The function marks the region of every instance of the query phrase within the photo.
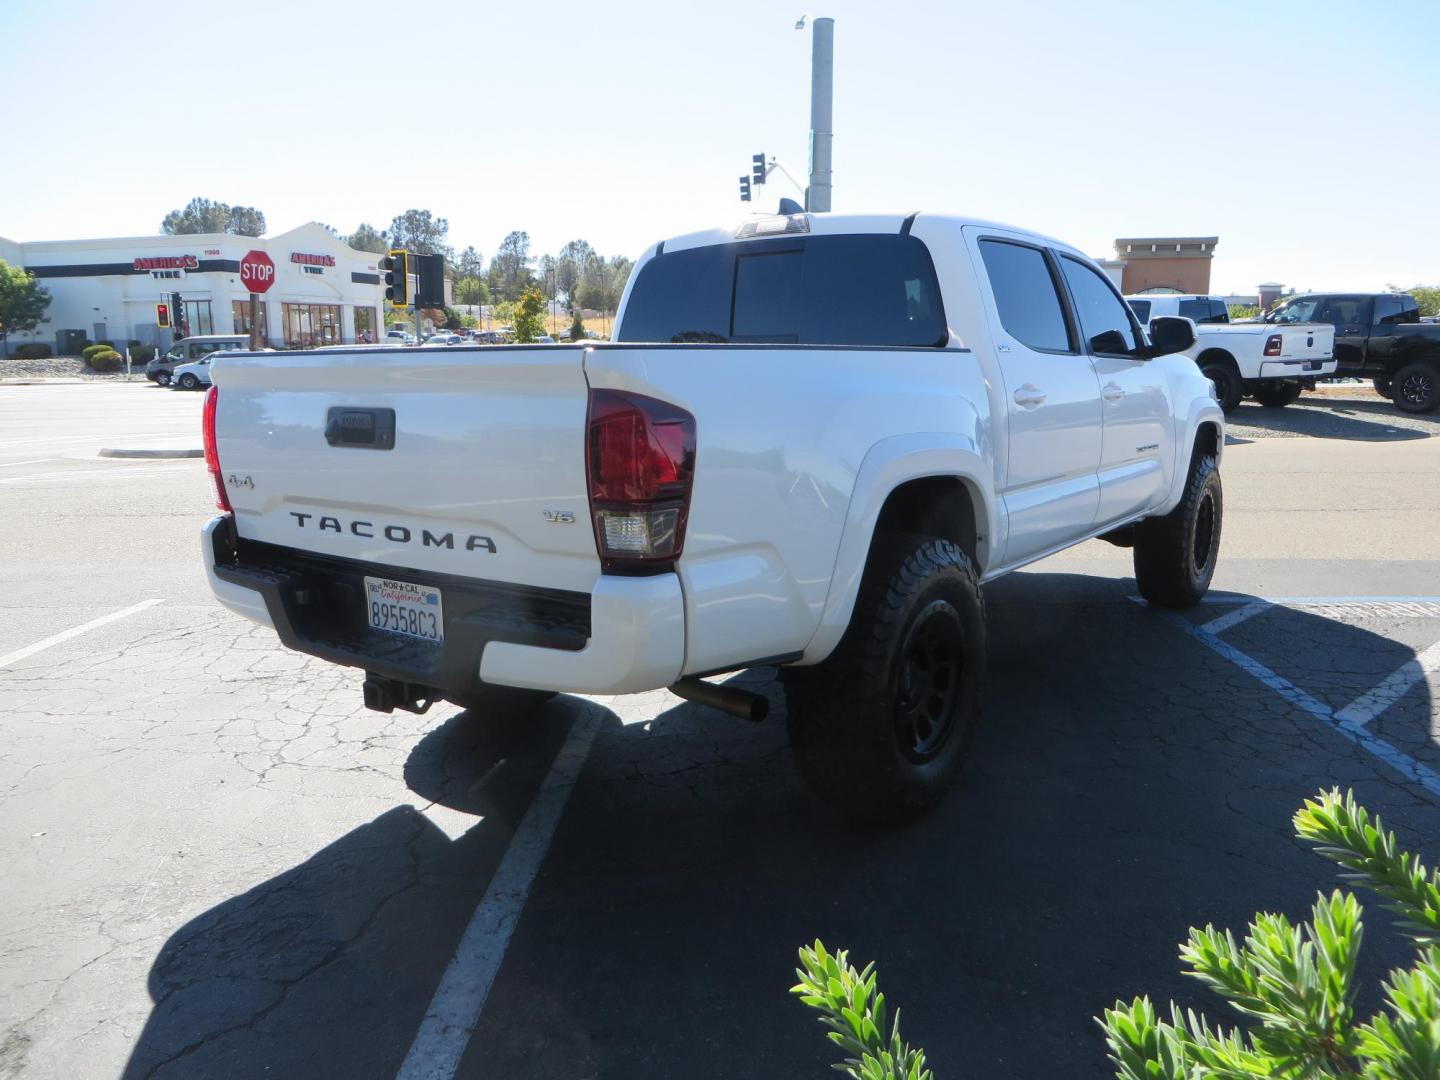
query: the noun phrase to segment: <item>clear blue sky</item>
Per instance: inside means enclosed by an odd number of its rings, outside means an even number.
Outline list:
[[[196,195],[260,207],[274,232],[317,218],[348,233],[362,219],[382,228],[405,207],[427,208],[450,219],[452,243],[491,254],[509,229],[527,229],[540,253],[580,235],[604,252],[632,254],[664,235],[739,219],[736,179],[759,150],[805,169],[810,36],[791,27],[812,0],[602,4],[265,0],[226,4],[93,0],[3,0],[0,4],[0,69],[10,106],[0,167],[0,235],[22,240],[154,233],[163,215]],[[1237,293],[1271,278],[1301,288],[1366,288],[1440,281],[1440,39],[1435,1],[1366,3],[917,2],[885,5],[847,1],[808,10],[836,17],[835,209],[946,209],[1040,229],[1101,255],[1117,235],[1218,234],[1212,286]],[[391,60],[404,58],[415,78],[403,100],[384,79]],[[761,205],[787,192],[773,184]]]

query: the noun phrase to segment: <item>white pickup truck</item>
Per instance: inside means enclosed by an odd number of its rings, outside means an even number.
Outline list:
[[[364,670],[367,705],[420,711],[441,697],[478,710],[524,705],[561,690],[606,695],[662,689],[758,719],[766,700],[704,677],[757,665],[780,665],[796,762],[813,790],[859,818],[897,818],[935,803],[958,770],[977,722],[987,650],[982,584],[1092,536],[1133,547],[1138,590],[1152,602],[1179,608],[1199,601],[1215,569],[1221,528],[1223,416],[1209,382],[1182,352],[1194,342],[1189,319],[1152,319],[1149,338],[1108,279],[1077,249],[1029,232],[949,215],[777,215],[667,240],[645,251],[628,282],[612,343],[299,352],[217,361],[205,410],[205,445],[222,515],[205,525],[203,553],[214,594],[229,608],[274,629],[288,647]]]
[[[1331,324],[1306,322],[1279,326],[1245,322],[1230,323],[1227,304],[1218,297],[1189,294],[1139,294],[1125,298],[1143,325],[1160,316],[1189,317],[1196,325],[1196,342],[1187,352],[1217,388],[1217,397],[1226,413],[1233,412],[1247,394],[1266,407],[1283,407],[1297,400],[1305,386],[1313,387],[1314,379],[1334,374],[1337,364],[1334,353],[1335,328]]]

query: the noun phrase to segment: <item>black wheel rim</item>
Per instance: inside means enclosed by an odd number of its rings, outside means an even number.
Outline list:
[[[1214,498],[1211,492],[1205,491],[1197,508],[1192,549],[1193,568],[1197,577],[1202,576],[1207,569],[1214,554],[1214,537],[1216,518]]]
[[[1401,394],[1406,401],[1414,405],[1423,405],[1427,403],[1433,398],[1435,391],[1434,377],[1422,372],[1417,372],[1406,377],[1401,387]]]
[[[903,755],[911,761],[922,764],[934,759],[942,750],[952,733],[962,691],[964,671],[964,629],[958,611],[947,601],[935,600],[922,609],[911,623],[902,643],[896,679],[894,718],[897,741]]]

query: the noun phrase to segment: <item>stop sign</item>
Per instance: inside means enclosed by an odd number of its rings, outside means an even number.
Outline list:
[[[265,293],[275,281],[275,266],[269,255],[260,250],[250,250],[241,261],[239,269],[241,282],[251,293]]]

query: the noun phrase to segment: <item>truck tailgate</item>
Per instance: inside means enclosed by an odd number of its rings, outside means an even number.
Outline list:
[[[589,517],[584,444],[588,393],[581,347],[519,346],[288,353],[218,360],[211,371],[217,390],[216,434],[219,460],[240,538],[377,564],[521,585],[590,591],[600,568]]]
[[[1335,328],[1328,324],[1306,324],[1275,325],[1268,328],[1273,332],[1278,329],[1282,338],[1280,360],[1324,360],[1332,356],[1335,332]]]

